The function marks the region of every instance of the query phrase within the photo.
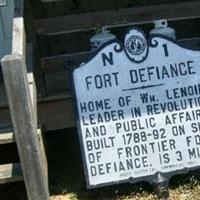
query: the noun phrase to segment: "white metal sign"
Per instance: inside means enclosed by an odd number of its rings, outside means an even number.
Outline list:
[[[182,173],[186,169],[193,169],[200,166],[200,52],[195,50],[188,49],[181,46],[169,38],[159,35],[154,35],[147,41],[143,33],[138,29],[132,29],[126,34],[124,45],[116,40],[110,42],[105,45],[86,63],[75,69],[72,74],[78,119],[80,137],[88,187],[98,187],[102,185],[115,184],[121,182],[135,182],[139,180],[146,180],[150,182],[157,172],[170,176],[177,173]]]

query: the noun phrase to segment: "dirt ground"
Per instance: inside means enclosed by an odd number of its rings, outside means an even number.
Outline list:
[[[51,200],[153,200],[157,199],[153,191],[153,187],[146,183],[140,183],[132,185],[130,184],[125,184],[90,190],[86,190],[85,183],[80,153],[79,143],[77,138],[77,134],[75,128],[70,130],[65,130],[57,132],[46,133],[47,154],[49,169],[49,183],[51,196]],[[180,175],[172,178],[169,185],[171,200],[200,200],[200,171],[196,171],[186,175]],[[0,200],[27,200],[25,187],[23,182],[19,183],[0,185]],[[13,159],[17,159],[17,157],[13,155]],[[12,153],[8,154],[12,157]],[[0,148],[0,154],[2,153]]]

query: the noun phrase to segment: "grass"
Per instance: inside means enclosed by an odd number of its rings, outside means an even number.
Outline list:
[[[118,185],[96,189],[88,190],[85,187],[85,179],[82,166],[79,144],[75,129],[65,130],[55,133],[48,133],[47,142],[49,169],[49,177],[51,200],[156,200],[157,196],[154,194],[153,187],[147,183],[125,184]],[[200,200],[200,170],[197,170],[185,175],[177,175],[170,180],[169,187],[171,200]],[[0,185],[0,200],[27,200],[27,198],[24,183],[15,183],[11,184]]]

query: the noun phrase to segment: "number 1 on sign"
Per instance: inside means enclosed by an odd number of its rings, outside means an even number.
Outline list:
[[[164,52],[166,57],[168,57],[169,56],[167,44],[163,44]]]

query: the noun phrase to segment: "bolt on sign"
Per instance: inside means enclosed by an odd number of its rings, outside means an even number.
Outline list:
[[[117,184],[123,182],[130,182],[145,181],[152,182],[158,172],[169,178],[173,175],[178,173],[182,173],[200,167],[200,51],[190,49],[182,46],[175,41],[165,36],[159,35],[153,35],[147,40],[141,30],[135,28],[128,31],[125,36],[124,44],[117,40],[113,40],[102,46],[88,62],[73,70],[72,75],[78,126],[83,159],[88,188],[99,187],[105,185]]]

